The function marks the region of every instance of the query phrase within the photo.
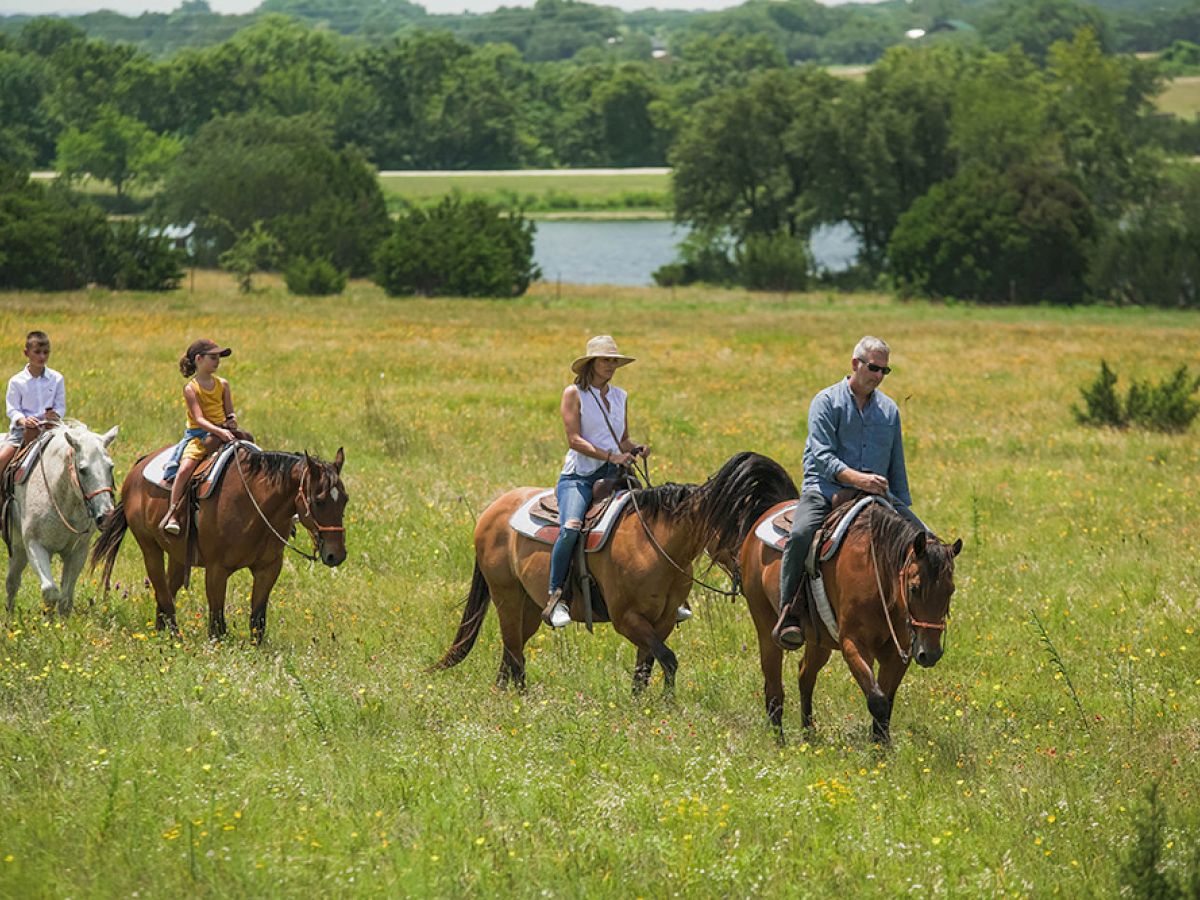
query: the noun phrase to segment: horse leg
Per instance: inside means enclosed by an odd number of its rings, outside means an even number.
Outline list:
[[[155,594],[156,608],[155,626],[157,630],[170,629],[172,633],[177,633],[175,598],[178,585],[168,583],[168,572],[164,565],[163,553],[160,547],[150,539],[143,540],[139,535],[137,539],[143,555],[146,572]],[[175,571],[176,564],[172,559],[171,566],[172,576]]]
[[[525,690],[525,659],[523,649],[529,638],[535,633],[541,622],[540,615],[541,611],[523,590],[510,588],[502,593],[493,592],[492,597],[496,608],[502,640],[502,655],[496,682],[497,687],[506,688],[511,684],[521,691]]]
[[[87,558],[87,541],[82,541],[78,546],[63,554],[63,571],[60,584],[60,594],[58,602],[58,611],[61,616],[68,616],[72,611],[76,584]]]
[[[231,573],[227,570],[214,564],[209,566],[205,570],[205,585],[209,608],[208,633],[210,640],[217,640],[224,636],[227,632],[225,613],[225,605],[228,579]]]
[[[27,556],[23,540],[20,535],[13,535],[6,580],[7,604],[7,611],[10,615],[14,610],[15,599],[19,589],[23,572],[27,563]]]
[[[810,731],[813,727],[813,694],[818,673],[828,661],[832,651],[819,645],[819,638],[811,632],[805,646],[805,652],[801,662],[799,674],[799,688],[801,696],[802,726]]]
[[[652,672],[654,657],[649,650],[638,647],[637,658],[633,675],[633,692],[635,696],[640,694],[648,687]]]
[[[257,568],[252,568],[253,581],[251,602],[250,623],[251,638],[254,644],[260,645],[265,635],[267,609],[270,594],[279,576],[283,561],[282,552],[277,558]]]
[[[878,683],[888,701],[886,717],[884,721],[884,733],[890,736],[890,719],[894,706],[895,696],[899,686],[907,671],[908,663],[902,660],[893,647],[889,646],[880,656],[879,660]]]
[[[30,540],[25,543],[30,564],[38,576],[43,603],[44,612],[48,614],[54,611],[61,595],[58,587],[53,580],[51,566],[51,555],[42,544],[34,540]]]
[[[753,602],[749,604],[756,631],[760,656],[760,665],[763,677],[763,690],[766,715],[779,743],[783,743],[782,719],[784,706],[784,692],[782,678],[782,667],[783,651],[774,641],[771,633],[775,623],[775,617],[768,608],[765,612],[759,604]]]
[[[640,613],[631,611],[613,622],[615,630],[626,638],[638,648],[640,660],[642,651],[648,654],[660,664],[664,674],[664,685],[667,693],[673,692],[678,664],[676,656],[664,642],[651,622]],[[666,627],[668,634],[672,627],[675,607],[671,607],[670,614],[671,618]]]
[[[868,709],[873,719],[872,730],[872,740],[884,745],[890,741],[889,726],[891,703],[877,681],[873,671],[873,658],[869,651],[854,644],[852,640],[844,639],[842,646],[842,653],[853,676],[866,698]]]

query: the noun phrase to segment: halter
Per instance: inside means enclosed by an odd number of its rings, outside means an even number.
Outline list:
[[[67,450],[67,457],[68,469],[72,482],[79,491],[85,505],[85,513],[87,513],[86,502],[102,493],[115,494],[112,486],[103,486],[91,492],[85,492],[82,486],[75,463],[75,452],[68,443]],[[59,507],[50,486],[44,467],[45,455],[45,447],[38,457],[38,466],[51,504],[63,525],[72,533],[78,535],[86,534],[90,529],[90,525],[81,530],[74,528],[66,518]]]
[[[319,556],[314,553],[309,553],[297,547],[279,533],[265,515],[251,491],[241,464],[240,455],[235,449],[233,455],[238,472],[247,495],[261,520],[272,534],[287,548],[292,550],[311,562],[319,561]],[[304,473],[301,477],[297,494],[298,500],[303,501],[305,508],[305,515],[314,522],[311,528],[304,521],[304,517],[300,517],[301,524],[310,532],[317,531],[314,541],[319,551],[322,541],[322,532],[345,532],[344,527],[321,525],[312,514],[310,502],[305,491],[305,484],[308,478],[308,469],[306,465]],[[296,510],[300,510],[298,501]]]
[[[908,563],[915,558],[914,549],[910,547],[900,567],[899,576],[901,598],[904,602],[907,624],[911,632],[918,628],[922,628],[944,632],[947,626],[945,617],[939,622],[930,623],[915,619],[911,614],[911,608],[908,602],[909,586],[907,572]],[[907,665],[912,655],[902,649],[894,628],[880,577],[873,532],[872,531],[869,542],[872,556],[872,561],[884,615],[894,645],[902,662]],[[915,642],[915,632],[912,640]]]

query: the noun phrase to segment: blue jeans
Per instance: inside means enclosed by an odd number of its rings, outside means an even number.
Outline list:
[[[561,475],[556,486],[556,497],[558,502],[560,531],[551,552],[549,591],[553,592],[563,586],[575,546],[580,534],[580,527],[567,528],[566,523],[571,520],[582,522],[591,503],[595,481],[617,475],[618,467],[610,463],[606,463],[594,472],[586,475],[572,474]]]

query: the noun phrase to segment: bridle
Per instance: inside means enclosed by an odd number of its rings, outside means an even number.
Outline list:
[[[235,449],[232,454],[245,491],[261,520],[272,534],[285,546],[311,562],[319,561],[319,553],[324,544],[324,532],[344,532],[345,528],[341,526],[327,526],[319,524],[312,512],[312,508],[305,489],[306,484],[309,479],[309,470],[307,466],[301,476],[297,494],[296,508],[299,513],[301,501],[304,505],[304,514],[299,516],[300,523],[308,530],[313,538],[317,553],[309,553],[296,546],[276,530],[260,507],[251,490],[242,467],[239,452]],[[312,527],[305,521],[305,517],[312,521]]]
[[[87,502],[102,493],[114,494],[114,488],[108,485],[102,486],[91,492],[86,492],[83,487],[77,469],[74,450],[68,442],[66,457],[68,469],[72,482],[79,492],[84,502],[85,514],[89,514],[87,508]],[[78,535],[86,534],[90,529],[90,525],[81,530],[74,527],[67,519],[59,507],[50,486],[44,467],[46,453],[49,441],[47,445],[42,447],[38,457],[38,467],[41,473],[46,492],[57,515],[64,526],[72,533]]]
[[[915,559],[915,550],[910,547],[900,567],[899,573],[900,595],[904,603],[906,622],[912,636],[909,653],[902,649],[892,622],[892,617],[889,610],[880,576],[873,532],[869,540],[872,557],[872,562],[884,616],[894,645],[902,662],[907,665],[911,658],[911,649],[916,640],[916,629],[922,628],[945,633],[947,626],[945,615],[940,622],[925,622],[914,618],[911,613],[911,605],[909,601],[910,588],[908,574],[909,563]]]

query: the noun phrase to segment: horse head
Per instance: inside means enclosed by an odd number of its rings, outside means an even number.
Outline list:
[[[119,433],[116,425],[103,435],[94,433],[81,423],[71,422],[57,426],[56,431],[62,435],[69,449],[68,457],[64,462],[65,467],[71,467],[73,461],[73,471],[90,516],[99,526],[114,507],[113,497],[115,487],[113,477],[113,464],[107,449]]]
[[[954,559],[961,551],[963,544],[960,538],[950,546],[920,530],[913,539],[910,552],[900,575],[901,583],[908,611],[908,623],[911,634],[910,655],[923,667],[933,667],[943,655],[942,640],[954,587]]]
[[[344,462],[344,451],[340,447],[331,463],[305,453],[303,461],[304,471],[301,475],[299,512],[300,522],[313,536],[318,556],[325,565],[336,568],[346,557],[344,510],[348,501],[348,494],[341,479],[341,472]]]

